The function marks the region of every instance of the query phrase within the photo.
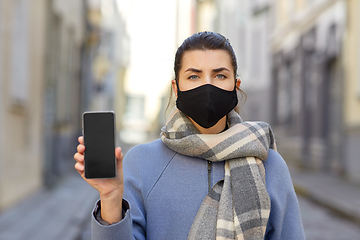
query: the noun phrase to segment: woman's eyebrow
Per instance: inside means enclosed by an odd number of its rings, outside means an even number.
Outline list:
[[[197,72],[201,73],[203,71],[195,68],[189,68],[184,72],[192,71],[193,72]]]
[[[212,72],[219,72],[223,71],[223,70],[231,72],[230,71],[230,70],[224,67],[220,67],[220,68],[213,69]]]
[[[227,71],[231,72],[230,71],[230,70],[224,67],[220,67],[220,68],[213,69],[212,72],[216,72]],[[187,68],[189,69],[185,70],[185,72],[191,71],[193,72],[197,72],[201,73],[203,71],[195,68]]]

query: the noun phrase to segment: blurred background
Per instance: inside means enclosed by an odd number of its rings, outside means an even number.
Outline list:
[[[247,95],[247,101],[241,105],[241,114],[244,120],[259,120],[269,122],[273,127],[280,152],[290,167],[295,187],[298,193],[308,239],[360,239],[360,231],[356,230],[360,221],[360,206],[358,202],[360,190],[360,2],[355,0],[0,0],[0,239],[89,239],[88,221],[97,196],[81,179],[73,179],[77,174],[73,168],[78,136],[81,135],[81,120],[83,111],[115,110],[118,143],[126,152],[129,147],[157,138],[165,122],[170,93],[171,81],[174,77],[173,64],[176,49],[184,39],[196,32],[205,30],[219,32],[229,39],[237,55],[242,88]],[[324,237],[318,222],[342,219],[344,225],[355,224],[352,229],[345,229],[340,238]],[[340,222],[327,225],[327,232],[339,231]],[[328,186],[330,196],[321,191]],[[324,215],[325,220],[314,216]],[[69,214],[57,214],[67,210]]]

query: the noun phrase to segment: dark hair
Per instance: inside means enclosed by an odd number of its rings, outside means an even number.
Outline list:
[[[237,62],[235,53],[228,39],[221,34],[207,31],[196,33],[184,40],[184,41],[178,49],[175,55],[174,67],[175,77],[177,84],[179,80],[179,72],[182,66],[183,55],[186,51],[199,50],[224,50],[228,52],[231,58],[231,62],[233,67],[235,77],[234,81],[236,81],[237,73]],[[245,99],[244,102],[246,101],[246,94],[240,89],[238,89],[240,93],[241,97]],[[172,87],[170,90],[170,98],[166,109],[168,109],[170,105],[172,97]],[[239,106],[237,106],[235,111],[239,112]]]
[[[183,56],[186,51],[197,50],[224,50],[228,52],[231,58],[235,79],[237,75],[237,62],[234,50],[230,44],[229,40],[222,35],[217,33],[205,31],[203,32],[196,33],[186,39],[177,50],[175,57],[174,68],[175,75],[175,79],[178,83],[179,77],[179,73],[181,66]]]

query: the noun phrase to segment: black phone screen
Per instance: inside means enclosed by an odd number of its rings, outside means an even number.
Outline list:
[[[85,150],[84,154],[85,162],[85,178],[112,178],[116,176],[116,169],[115,146],[115,118],[113,112],[85,112],[83,115],[83,131]]]

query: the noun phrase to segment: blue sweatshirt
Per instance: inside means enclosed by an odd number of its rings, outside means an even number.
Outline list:
[[[121,240],[126,239],[169,240],[186,239],[193,221],[201,204],[208,192],[209,172],[211,186],[224,177],[224,162],[212,163],[210,169],[207,161],[202,159],[180,155],[169,148],[159,139],[151,143],[139,145],[131,149],[126,155],[123,162],[124,178],[124,217],[122,221],[108,226],[99,222],[100,202],[98,201],[93,212],[92,229],[92,240]],[[266,187],[271,200],[271,209],[265,239],[270,240],[297,240],[305,239],[298,203],[287,166],[282,157],[275,151],[270,148],[268,158],[264,163],[266,174]]]

